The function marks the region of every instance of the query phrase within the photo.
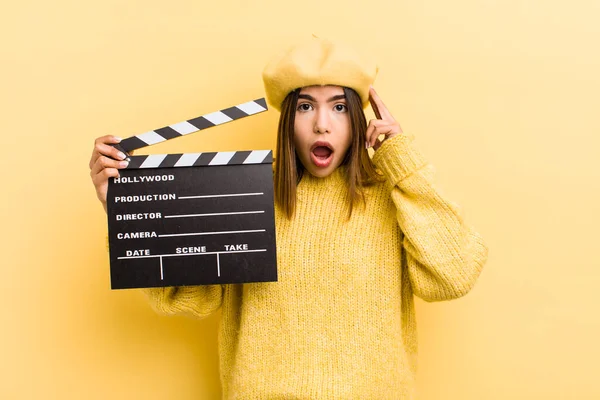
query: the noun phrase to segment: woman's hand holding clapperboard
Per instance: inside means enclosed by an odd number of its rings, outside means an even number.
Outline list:
[[[265,98],[259,98],[188,120],[124,139],[122,144],[122,139],[112,135],[103,136],[96,139],[89,165],[90,173],[97,195],[105,210],[107,210],[106,201],[108,185],[108,179],[120,177],[119,170],[127,168],[129,164],[127,156],[133,154],[133,150],[185,135],[253,115],[268,111]],[[127,154],[114,147],[120,142]]]
[[[115,136],[109,135],[100,137],[95,140],[94,147],[89,164],[91,178],[96,190],[97,196],[106,211],[107,207],[106,203],[108,183],[108,179],[112,177],[120,177],[119,170],[128,167],[127,155],[110,145],[117,144],[122,140]]]

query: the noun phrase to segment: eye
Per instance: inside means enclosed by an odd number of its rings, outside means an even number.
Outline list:
[[[339,103],[341,104],[337,104],[334,106],[334,110],[337,112],[346,112],[348,110],[347,105]]]
[[[312,105],[308,103],[301,103],[300,105],[299,103],[297,110],[300,111],[304,111],[304,112],[312,110]]]

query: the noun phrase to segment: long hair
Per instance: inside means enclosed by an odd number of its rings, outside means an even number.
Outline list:
[[[295,213],[296,199],[296,188],[304,173],[305,169],[297,155],[293,139],[295,117],[300,88],[288,93],[282,104],[278,128],[277,145],[277,160],[275,164],[274,177],[275,202],[281,207],[285,215],[291,219]],[[359,95],[352,89],[343,87],[349,115],[352,140],[341,165],[346,167],[346,177],[348,213],[347,218],[351,217],[353,207],[359,203],[365,203],[363,187],[384,178],[377,172],[365,147],[367,124]]]

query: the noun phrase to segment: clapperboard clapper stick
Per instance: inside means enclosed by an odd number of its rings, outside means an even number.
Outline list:
[[[120,171],[120,177],[109,179],[107,198],[111,285],[113,289],[277,281],[272,168],[273,158],[270,150],[241,151],[130,156],[129,167]],[[115,147],[127,152],[265,111],[267,107],[263,98],[124,139]]]

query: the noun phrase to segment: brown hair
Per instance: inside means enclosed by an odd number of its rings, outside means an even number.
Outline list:
[[[297,155],[293,140],[296,109],[299,95],[301,89],[296,89],[288,94],[282,103],[278,129],[277,144],[277,162],[275,163],[274,178],[275,202],[281,207],[288,218],[292,218],[295,212],[296,198],[296,188],[304,173],[305,169]],[[346,166],[346,174],[348,209],[348,219],[351,215],[353,207],[361,201],[364,205],[365,200],[362,188],[376,181],[382,180],[382,176],[377,172],[365,147],[367,125],[360,97],[353,89],[343,87],[350,120],[352,140],[349,148],[341,165]]]

